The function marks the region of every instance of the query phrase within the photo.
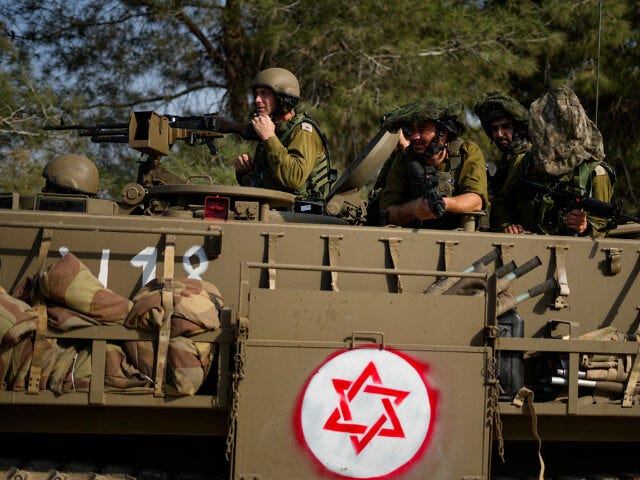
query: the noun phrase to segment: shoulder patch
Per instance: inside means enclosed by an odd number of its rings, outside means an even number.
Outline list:
[[[302,122],[301,125],[301,129],[307,131],[312,132],[313,130],[313,128],[311,124],[307,122]]]
[[[604,167],[600,166],[602,165],[597,165],[594,170],[594,175],[596,176],[600,176],[607,175],[607,172]]]

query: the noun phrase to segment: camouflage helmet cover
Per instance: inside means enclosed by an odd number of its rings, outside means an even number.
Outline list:
[[[526,128],[529,120],[529,112],[514,98],[499,91],[490,91],[479,96],[474,103],[474,112],[479,118],[487,136],[492,137],[490,124],[492,120],[502,117],[510,117],[516,123]]]
[[[464,110],[464,106],[461,102],[434,97],[423,97],[415,100],[399,107],[386,114],[382,119],[382,127],[389,131],[393,131],[405,127],[409,128],[416,124],[431,121],[444,127],[449,131],[449,135],[448,140],[453,140],[465,131],[465,125],[463,121]]]
[[[529,131],[532,145],[531,154],[534,167],[542,172],[555,176],[562,175],[571,171],[585,160],[604,160],[605,156],[604,152],[602,136],[596,126],[588,117],[578,98],[571,88],[563,85],[556,88],[531,104],[530,111]]]
[[[64,154],[55,157],[48,162],[43,169],[42,176],[52,185],[90,195],[96,195],[99,190],[99,173],[95,163],[83,155],[73,154]]]
[[[274,68],[276,67],[266,69],[258,73],[253,82],[253,88],[262,87],[270,88],[277,95],[285,95],[299,99],[300,97],[300,88],[298,79],[290,71],[283,68]]]

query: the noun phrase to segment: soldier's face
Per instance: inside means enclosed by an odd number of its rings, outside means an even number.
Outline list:
[[[270,88],[262,87],[257,87],[254,92],[254,103],[257,111],[259,115],[273,115],[277,108],[278,102],[276,97],[274,93]]]
[[[439,130],[434,122],[423,122],[418,124],[414,124],[411,129],[409,135],[409,139],[411,147],[414,153],[419,154],[424,154],[427,148],[433,140]],[[440,140],[439,144],[445,144],[447,139],[447,134],[445,133]]]
[[[501,117],[491,121],[491,128],[492,138],[498,147],[506,147],[512,142],[513,138],[514,131],[513,124],[510,118],[506,117]]]

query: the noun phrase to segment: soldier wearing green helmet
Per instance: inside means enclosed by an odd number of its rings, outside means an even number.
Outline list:
[[[480,149],[475,143],[459,138],[465,129],[464,120],[464,106],[460,102],[433,97],[421,98],[397,108],[383,117],[382,126],[390,131],[405,130],[408,136],[409,146],[392,158],[381,195],[380,204],[386,223],[413,228],[455,229],[461,226],[460,214],[483,210],[488,203],[485,159]],[[426,178],[432,186],[435,195],[428,194],[424,188]]]
[[[77,194],[85,195],[95,199],[99,190],[99,173],[95,163],[83,155],[75,154],[63,154],[52,158],[44,167],[42,174],[46,181],[45,185],[42,189],[42,193]]]
[[[488,137],[498,148],[502,154],[501,158],[497,165],[488,163],[488,187],[490,200],[502,187],[509,173],[521,160],[530,147],[528,136],[528,126],[529,114],[526,108],[512,97],[499,91],[491,91],[482,94],[474,101],[474,111],[480,120],[483,128]]]
[[[300,98],[300,88],[298,80],[290,71],[282,68],[269,68],[258,73],[253,82],[254,103],[256,108],[251,123],[259,141],[252,158],[246,153],[239,155],[235,164],[236,177],[240,185],[271,189],[289,192],[302,199],[325,199],[331,185],[333,172],[331,168],[328,146],[326,137],[317,124],[305,113],[297,113],[296,108]]]

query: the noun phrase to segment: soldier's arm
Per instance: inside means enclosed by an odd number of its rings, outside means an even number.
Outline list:
[[[389,224],[403,226],[415,219],[419,206],[416,200],[411,199],[409,186],[407,182],[403,162],[403,157],[400,153],[392,161],[385,179],[385,186],[381,193],[380,202],[381,209],[387,210]]]
[[[323,155],[324,149],[320,137],[310,124],[304,122],[294,128],[290,144],[286,148],[275,135],[268,138],[264,143],[270,168],[275,179],[290,189],[295,189],[305,182],[313,169],[317,160]]]
[[[599,166],[594,169],[592,176],[592,197],[603,202],[610,203],[613,193],[613,185],[607,172],[603,167]],[[585,235],[598,236],[606,236],[606,231],[599,231],[607,225],[608,219],[587,213],[586,218],[587,223],[586,228],[582,233]]]
[[[488,185],[486,171],[486,164],[484,156],[478,145],[472,142],[465,142],[461,147],[461,153],[463,157],[463,161],[457,182],[458,186],[458,195],[452,197],[445,200],[447,203],[447,210],[453,213],[457,213],[481,210],[487,208],[488,202]]]
[[[483,206],[483,199],[478,193],[468,192],[470,193],[465,193],[451,197],[444,197],[444,201],[446,205],[446,212],[453,213],[461,213],[481,210]]]

